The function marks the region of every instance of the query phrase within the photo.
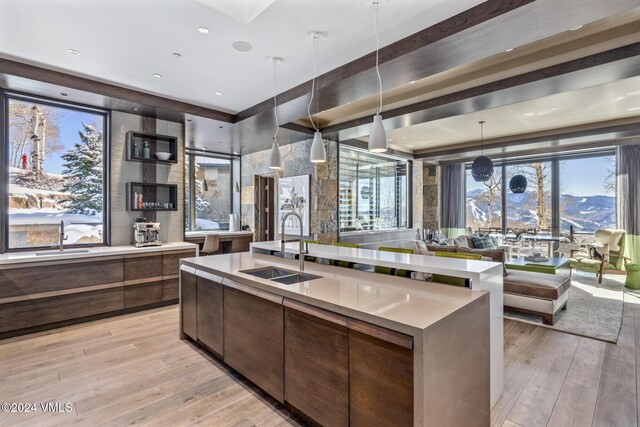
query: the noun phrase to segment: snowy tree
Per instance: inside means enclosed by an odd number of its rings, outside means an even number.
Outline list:
[[[83,122],[84,131],[79,131],[80,141],[61,156],[64,161],[63,172],[65,183],[63,190],[73,196],[64,202],[68,203],[70,213],[78,213],[88,215],[96,215],[102,212],[103,208],[103,135],[92,126]]]

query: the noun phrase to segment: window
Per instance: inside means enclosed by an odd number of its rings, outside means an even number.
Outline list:
[[[551,162],[535,162],[523,164],[507,165],[505,169],[507,189],[506,196],[506,229],[534,229],[551,231],[552,225],[552,191],[551,187],[552,179],[552,167]],[[527,180],[527,187],[525,193],[515,194],[508,189],[508,183],[514,175],[524,175]]]
[[[616,185],[615,174],[616,168],[615,155],[562,160],[559,164],[560,178],[560,234],[568,237],[572,228],[575,234],[585,233],[592,234],[596,229],[616,228]]]
[[[407,162],[390,156],[373,154],[348,147],[340,147],[339,178],[339,223],[340,231],[372,230],[393,229],[407,227]]]
[[[232,212],[232,163],[230,159],[205,155],[201,152],[187,152],[185,158],[185,181],[186,231],[223,230],[229,230],[229,216]]]
[[[585,156],[564,156],[533,162],[495,165],[494,175],[490,181],[477,183],[472,177],[470,169],[467,169],[466,190],[466,225],[473,230],[484,228],[526,229],[547,230],[556,235],[568,237],[572,234],[592,234],[596,229],[616,228],[616,181],[615,177],[616,165],[615,155],[610,151]],[[527,178],[527,188],[524,193],[515,194],[510,191],[508,185],[511,178],[519,173]]]
[[[470,170],[467,170],[466,183],[466,196],[467,200],[466,207],[466,227],[475,230],[481,228],[502,228],[502,168],[496,167],[493,175],[490,180],[483,182],[476,182],[472,176]]]
[[[106,150],[105,131],[107,123],[107,112],[100,110],[89,109],[35,98],[9,95],[5,98],[6,116],[9,144],[6,162],[8,169],[8,190],[5,244],[8,249],[23,249],[59,245],[60,225],[64,222],[65,245],[89,245],[104,244],[106,234],[104,216],[106,210]]]

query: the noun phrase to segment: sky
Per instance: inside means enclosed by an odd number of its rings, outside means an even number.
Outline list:
[[[560,163],[560,175],[561,193],[576,196],[586,196],[603,195],[608,194],[604,186],[605,181],[610,169],[615,167],[615,164],[610,162],[604,157],[593,157],[573,160],[562,160]],[[473,180],[469,173],[467,181],[467,192],[479,188],[485,188],[483,183],[478,183]],[[508,175],[508,180],[512,177]]]

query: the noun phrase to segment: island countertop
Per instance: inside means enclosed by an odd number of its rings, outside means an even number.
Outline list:
[[[488,292],[437,284],[428,284],[405,278],[388,276],[307,262],[305,266],[305,272],[322,276],[321,278],[290,285],[286,285],[253,276],[241,271],[270,266],[298,270],[298,261],[265,255],[246,253],[234,253],[212,256],[181,259],[182,265],[221,277],[225,285],[235,282],[365,321],[411,335],[415,335],[475,300],[484,297]]]

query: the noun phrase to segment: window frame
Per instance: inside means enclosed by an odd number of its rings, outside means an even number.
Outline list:
[[[213,151],[187,147],[184,151],[185,165],[185,179],[188,173],[188,181],[184,183],[185,187],[184,198],[184,211],[185,224],[184,232],[186,237],[188,233],[203,233],[214,232],[217,230],[196,230],[192,228],[195,226],[196,215],[195,206],[195,198],[191,196],[191,200],[187,201],[187,193],[191,195],[195,195],[195,182],[194,175],[195,169],[195,164],[194,160],[196,156],[216,159],[229,160],[230,164],[230,180],[229,184],[230,198],[229,208],[230,213],[237,213],[236,205],[240,204],[235,202],[240,199],[240,194],[234,192],[234,188],[236,180],[236,172],[238,156]],[[220,229],[216,231],[224,232],[228,231],[228,229]],[[185,228],[188,222],[189,229]]]
[[[111,114],[110,110],[75,102],[63,101],[39,95],[30,94],[17,91],[3,90],[0,93],[1,98],[0,117],[4,125],[4,131],[1,136],[3,148],[0,155],[0,162],[4,170],[0,177],[0,186],[2,193],[0,200],[0,208],[3,212],[0,216],[0,253],[25,252],[57,248],[57,245],[34,246],[22,248],[9,248],[9,229],[10,223],[8,219],[9,195],[9,169],[8,164],[10,144],[8,120],[9,120],[9,104],[10,100],[33,103],[99,115],[103,116],[103,220],[102,224],[103,230],[103,239],[102,243],[67,244],[74,248],[81,248],[111,246],[111,241],[110,164],[110,122]]]
[[[511,166],[531,163],[546,162],[550,162],[551,166],[551,232],[553,237],[559,237],[561,232],[560,227],[560,198],[561,194],[560,169],[560,162],[570,160],[577,160],[589,158],[615,156],[616,152],[615,147],[607,147],[609,148],[586,153],[569,153],[560,155],[544,156],[537,158],[507,159],[494,163],[494,168],[500,168],[502,174],[501,215],[501,225],[503,234],[507,232],[507,217],[506,213],[507,193],[509,191],[506,173],[506,167]],[[615,192],[616,202],[616,221],[618,217],[617,186],[617,179]],[[471,168],[471,164],[467,163],[465,169],[466,174]],[[465,175],[465,199],[467,192]],[[465,219],[467,204],[465,200]]]

